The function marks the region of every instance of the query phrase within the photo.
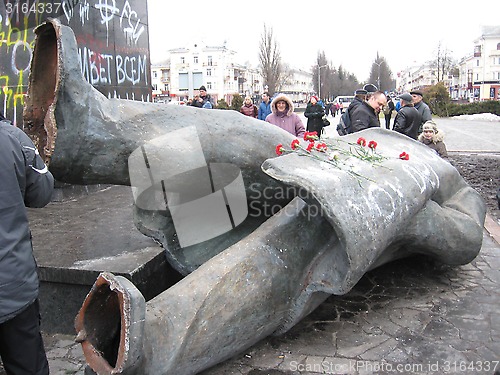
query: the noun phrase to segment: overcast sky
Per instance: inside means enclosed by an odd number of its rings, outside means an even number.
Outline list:
[[[226,41],[227,47],[237,52],[238,62],[250,62],[255,68],[258,63],[259,42],[265,25],[272,29],[280,49],[283,61],[293,67],[310,71],[316,60],[319,51],[324,51],[328,60],[337,68],[340,64],[348,71],[355,74],[359,81],[365,81],[368,77],[371,66],[378,53],[386,59],[392,72],[395,73],[415,63],[420,64],[434,58],[439,43],[450,51],[453,57],[460,58],[473,52],[473,40],[481,35],[481,26],[500,25],[500,0],[470,0],[466,3],[439,0],[391,1],[389,8],[384,1],[369,0],[343,1],[300,1],[294,6],[292,2],[265,0],[243,1],[207,1],[191,0],[183,1],[147,0],[151,57],[153,64],[167,57],[167,50],[202,43],[213,46],[220,46]]]

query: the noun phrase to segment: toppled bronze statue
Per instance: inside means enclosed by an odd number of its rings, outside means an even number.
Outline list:
[[[468,185],[454,168],[427,147],[402,135],[382,129],[369,129],[334,142],[339,154],[296,152],[275,156],[276,145],[297,145],[291,135],[272,125],[233,112],[160,105],[105,98],[82,78],[74,36],[71,29],[53,20],[38,27],[24,119],[26,130],[36,142],[55,177],[61,181],[73,183],[107,183],[132,185],[135,201],[134,213],[138,230],[162,243],[170,263],[187,277],[146,303],[134,285],[122,277],[102,272],[85,300],[74,324],[88,364],[99,374],[195,374],[240,352],[267,336],[285,332],[332,294],[346,294],[367,271],[395,259],[419,253],[428,255],[446,264],[456,265],[471,262],[480,251],[486,207],[479,194]],[[213,232],[204,232],[200,225],[188,228],[190,203],[204,202],[207,196],[216,211],[219,203],[226,206],[230,224],[224,228],[217,219],[209,225]],[[373,163],[357,156],[356,141],[358,137],[376,141],[379,158]]]

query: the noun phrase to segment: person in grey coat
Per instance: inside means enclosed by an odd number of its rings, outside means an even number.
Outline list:
[[[423,101],[423,93],[419,90],[413,90],[409,92],[413,99],[413,104],[414,106],[420,114],[421,116],[421,123],[418,130],[418,134],[421,134],[423,125],[425,123],[432,120],[432,114],[430,109],[428,105],[424,102]]]
[[[42,338],[40,332],[40,317],[38,301],[39,285],[36,263],[34,259],[26,207],[44,207],[50,200],[53,192],[54,180],[31,140],[24,132],[0,116],[0,179],[1,183],[0,194],[0,356],[7,374],[22,375],[26,374],[39,375],[49,375],[49,369]]]
[[[419,112],[415,109],[412,103],[413,98],[411,94],[405,93],[401,95],[400,94],[399,98],[401,102],[401,107],[396,116],[394,120],[393,130],[416,140],[418,136],[418,130],[421,124],[421,116]]]

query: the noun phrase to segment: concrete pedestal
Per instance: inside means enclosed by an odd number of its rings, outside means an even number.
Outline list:
[[[126,277],[134,283],[148,301],[152,298],[179,280],[181,276],[167,263],[163,248],[137,230],[133,222],[132,209],[133,200],[130,186],[93,186],[59,185],[55,193],[53,202],[41,209],[29,209],[30,225],[33,237],[34,254],[39,267],[40,283],[40,300],[42,319],[42,329],[46,332],[74,334],[74,319],[84,299],[100,272],[105,271]]]

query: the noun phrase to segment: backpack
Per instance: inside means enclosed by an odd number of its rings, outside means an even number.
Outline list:
[[[389,115],[394,109],[394,103],[390,99],[384,107],[383,111],[385,115]]]
[[[337,131],[340,136],[346,135],[352,133],[351,125],[351,121],[350,117],[349,112],[348,110],[345,110],[343,114],[342,114],[339,122],[337,126]]]

